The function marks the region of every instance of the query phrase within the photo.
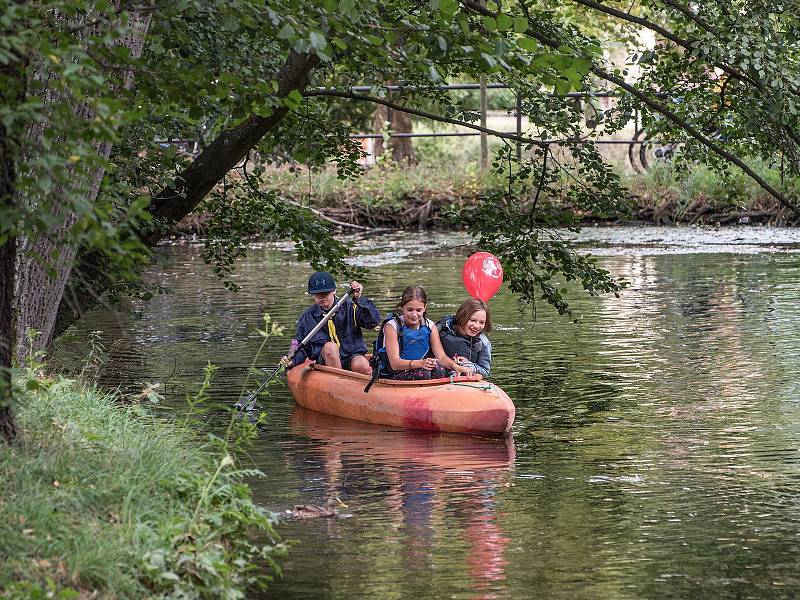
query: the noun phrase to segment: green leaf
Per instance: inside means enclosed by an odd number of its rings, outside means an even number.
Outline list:
[[[508,31],[512,29],[514,25],[513,19],[507,15],[503,14],[499,14],[496,19],[496,23],[497,27],[500,31]]]
[[[518,33],[523,33],[527,30],[529,25],[528,20],[524,17],[515,17],[513,21],[513,30]]]
[[[302,94],[298,90],[294,89],[287,96],[283,98],[283,104],[291,110],[296,110],[299,108],[302,101]]]
[[[339,12],[343,14],[348,16],[352,16],[354,12],[355,6],[355,0],[339,0]]]
[[[441,15],[447,20],[451,20],[457,11],[459,6],[457,0],[441,0],[439,4],[439,10]]]
[[[579,56],[573,58],[571,66],[578,72],[582,75],[588,74],[591,69],[592,65],[591,61]]]
[[[527,37],[523,37],[518,40],[517,43],[519,47],[530,52],[535,52],[539,50],[539,44],[535,39]]]
[[[486,16],[483,20],[484,26],[488,31],[497,31],[497,22],[495,18],[490,16]]]
[[[292,39],[295,35],[295,29],[289,24],[287,23],[282,26],[277,35],[279,39]]]
[[[325,48],[327,44],[326,37],[321,33],[316,31],[312,31],[310,35],[310,42],[312,47],[316,50],[321,50]]]

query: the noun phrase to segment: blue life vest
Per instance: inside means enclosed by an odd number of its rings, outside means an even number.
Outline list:
[[[418,329],[411,329],[404,325],[399,317],[391,314],[382,324],[375,342],[373,354],[373,368],[381,374],[388,375],[394,372],[389,362],[385,347],[384,328],[392,319],[397,326],[398,340],[400,358],[404,360],[419,360],[429,355],[431,350],[430,343],[431,329],[426,320]]]
[[[404,360],[418,360],[424,358],[430,350],[430,343],[431,329],[426,323],[417,329],[410,329],[404,325],[402,326],[403,348],[400,354],[400,358]]]
[[[370,361],[373,370],[373,374],[369,382],[364,389],[364,393],[368,393],[373,384],[377,381],[380,375],[390,375],[395,372],[391,367],[386,352],[384,334],[384,328],[390,321],[394,320],[397,327],[399,352],[402,359],[407,360],[417,360],[425,357],[430,354],[430,341],[431,329],[428,325],[427,320],[416,330],[407,328],[401,321],[400,317],[390,313],[386,319],[381,323],[376,340],[373,343],[373,355]],[[410,340],[410,349],[406,347]]]

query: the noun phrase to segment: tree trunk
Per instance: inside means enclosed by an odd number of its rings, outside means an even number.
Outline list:
[[[32,342],[34,351],[43,350],[48,347],[52,339],[57,313],[77,252],[76,246],[68,240],[70,231],[76,222],[77,216],[68,205],[62,207],[57,200],[51,208],[53,215],[61,215],[59,225],[45,238],[22,240],[20,247],[15,297],[16,315],[16,358],[21,365],[25,362],[27,346],[26,342],[30,331],[36,331],[40,334]],[[144,45],[144,40],[150,21],[150,14],[131,13],[127,35],[119,40],[119,45],[128,47],[133,58],[140,58]],[[96,199],[104,173],[104,169],[97,169],[90,177],[86,199],[92,202]],[[85,106],[80,106],[74,111],[78,120],[88,120],[94,118],[94,114]],[[104,158],[109,158],[111,147],[109,143],[96,144],[97,153]],[[130,70],[125,76],[123,84],[127,88],[132,82],[133,74]],[[40,256],[50,263],[35,259]]]
[[[7,442],[13,441],[17,434],[17,426],[14,412],[11,379],[13,327],[12,316],[14,277],[16,254],[16,237],[10,236],[0,247],[0,438]],[[1,205],[5,208],[13,203],[13,164],[9,174],[6,155],[4,127],[0,126],[0,184]]]
[[[13,297],[16,254],[16,237],[10,235],[0,247],[0,438],[10,443],[17,435],[17,427],[14,412],[11,379],[13,327]],[[0,206],[13,209],[15,172],[14,163],[8,152],[8,146],[4,127],[0,124]]]
[[[0,245],[0,439],[10,443],[16,438],[18,430],[14,411],[11,375],[13,348],[13,303],[17,242],[15,234],[17,223],[6,223],[0,226],[0,237],[5,237],[5,241]],[[16,215],[15,202],[16,167],[14,145],[9,138],[6,128],[0,120],[0,206],[7,214]],[[0,105],[14,107],[24,100],[25,93],[24,80],[24,68],[22,64],[12,63],[0,67]]]
[[[385,123],[389,123],[388,129],[393,133],[412,133],[413,129],[411,118],[407,113],[387,108],[389,107],[379,105],[376,109],[373,119],[373,129],[378,132],[383,130]],[[416,159],[411,137],[392,137],[389,141],[393,161],[401,164],[410,165],[416,164]],[[384,153],[383,139],[376,139],[374,149],[376,158]]]
[[[196,157],[192,164],[176,177],[178,184],[173,188],[166,188],[152,198],[149,210],[158,226],[140,230],[139,237],[148,247],[154,247],[184,217],[193,211],[205,197],[285,115],[289,109],[280,106],[270,117],[253,116],[239,125],[223,132]],[[96,305],[104,292],[112,285],[103,255],[93,251],[81,255],[70,282],[70,301],[63,297],[59,307],[53,334],[58,336],[87,310]],[[320,62],[316,55],[307,56],[292,52],[288,57],[277,76],[279,84],[277,97],[283,97],[293,90],[304,91],[310,75]]]

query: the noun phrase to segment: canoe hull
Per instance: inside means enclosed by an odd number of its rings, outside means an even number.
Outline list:
[[[503,390],[495,385],[477,378],[458,378],[453,382],[445,379],[420,382],[402,382],[378,380],[367,394],[363,391],[370,378],[365,375],[313,364],[309,361],[288,371],[288,385],[295,400],[300,406],[320,412],[364,422],[423,430],[465,433],[504,434],[509,432],[515,416],[514,404]]]

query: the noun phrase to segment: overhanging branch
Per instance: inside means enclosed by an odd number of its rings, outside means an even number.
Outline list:
[[[790,209],[794,213],[800,216],[800,205],[792,201],[779,192],[738,157],[728,151],[719,144],[709,138],[689,123],[682,119],[665,105],[650,97],[645,93],[617,77],[594,65],[589,69],[596,76],[613,84],[634,96],[654,111],[665,117],[713,152],[727,161],[737,166],[782,205]],[[530,26],[526,34],[544,45],[554,49],[561,49],[563,45],[541,33],[528,16]],[[472,0],[461,0],[461,4],[472,11],[485,16],[497,16],[494,12]]]
[[[719,36],[719,30],[711,25],[694,13],[687,7],[674,0],[660,0],[665,4],[674,8],[683,14],[703,29],[716,36]]]
[[[337,97],[369,102],[383,105],[398,111],[437,121],[465,127],[498,137],[537,146],[545,149],[549,143],[521,136],[511,133],[494,130],[467,122],[403,106],[387,100],[377,97],[336,90],[308,90],[301,94],[306,97],[315,97],[322,96]]]
[[[696,49],[693,45],[693,41],[683,39],[661,26],[648,20],[614,8],[592,0],[572,0],[576,3],[586,7],[641,26],[651,30],[686,50],[694,57]],[[763,90],[763,86],[746,74],[726,63],[722,62],[717,66],[732,77],[746,81],[758,88]]]

